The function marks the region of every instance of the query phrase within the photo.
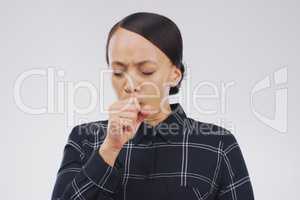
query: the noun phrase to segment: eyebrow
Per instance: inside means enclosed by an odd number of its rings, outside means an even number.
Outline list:
[[[133,64],[136,66],[140,66],[148,63],[157,65],[157,63],[155,61],[151,60],[142,60],[144,61],[140,61]],[[112,61],[111,65],[112,64],[115,64],[123,66],[128,66],[128,64],[126,63],[124,63],[120,61]]]

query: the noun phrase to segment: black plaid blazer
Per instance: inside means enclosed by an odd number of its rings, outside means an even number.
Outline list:
[[[97,152],[105,137],[108,120],[104,120],[86,123],[75,126],[70,133],[64,149],[61,164],[58,170],[55,184],[52,194],[52,200],[136,200],[158,200],[162,199],[171,200],[254,200],[254,194],[245,161],[238,143],[233,134],[226,129],[211,123],[201,122],[188,117],[179,103],[171,104],[172,113],[165,120],[154,126],[142,122],[135,136],[125,144],[119,154],[113,167],[107,164]]]

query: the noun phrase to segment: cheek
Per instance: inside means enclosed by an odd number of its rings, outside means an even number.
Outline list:
[[[144,94],[155,95],[156,97],[154,98],[159,98],[159,99],[165,95],[163,92],[165,91],[165,85],[164,87],[165,80],[164,80],[165,78],[161,76],[154,76],[150,79],[144,80],[142,90]]]
[[[155,75],[153,82],[156,84],[160,91],[164,91],[164,90],[166,86],[167,76],[165,72],[163,72],[159,73],[156,77]]]
[[[122,82],[120,79],[115,79],[117,78],[112,77],[112,85],[116,93],[119,95],[119,94],[121,91],[123,83]]]

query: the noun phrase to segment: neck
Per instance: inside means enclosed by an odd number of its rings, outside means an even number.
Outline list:
[[[167,102],[163,105],[163,109],[159,108],[159,111],[156,113],[150,116],[149,117],[144,119],[145,123],[152,125],[150,126],[154,126],[156,125],[168,117],[172,110],[171,109],[169,102]]]

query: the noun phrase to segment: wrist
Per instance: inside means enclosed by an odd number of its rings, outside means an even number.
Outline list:
[[[114,166],[114,164],[116,160],[116,158],[117,158],[120,151],[121,150],[117,149],[111,147],[106,144],[103,143],[100,147],[98,152],[101,157],[102,157],[105,162],[111,166]]]
[[[112,152],[118,154],[122,148],[123,147],[116,147],[112,145],[111,144],[108,140],[105,139],[101,145],[100,149],[101,148],[104,150]]]

